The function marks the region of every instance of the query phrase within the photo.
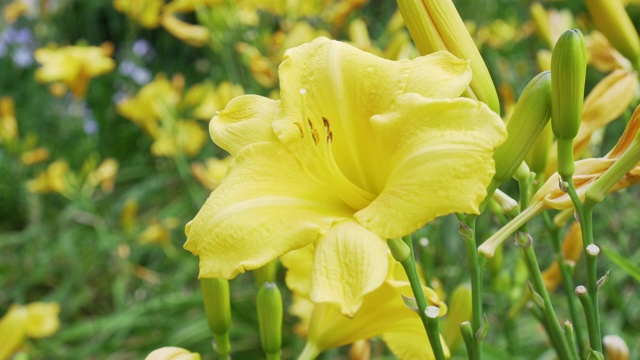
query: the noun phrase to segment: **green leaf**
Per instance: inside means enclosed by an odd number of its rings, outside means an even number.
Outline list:
[[[640,282],[640,265],[636,264],[612,250],[601,245],[601,249],[604,253],[611,261],[628,274],[633,277],[636,281]]]

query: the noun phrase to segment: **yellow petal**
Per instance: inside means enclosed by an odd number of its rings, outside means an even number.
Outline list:
[[[33,302],[25,306],[28,312],[28,317],[26,331],[27,336],[34,338],[39,338],[48,337],[54,334],[58,330],[60,323],[58,316],[60,309],[60,305],[56,303]]]
[[[305,146],[300,137],[300,127],[312,127],[311,132],[319,132],[317,141],[326,141],[326,136],[331,133],[331,147],[337,165],[346,178],[365,191],[375,194],[383,189],[388,169],[387,149],[378,143],[369,121],[371,116],[387,111],[397,96],[405,92],[417,92],[429,97],[452,97],[460,95],[469,83],[469,71],[467,62],[455,58],[449,54],[441,53],[412,60],[391,61],[380,58],[351,46],[324,38],[319,38],[311,42],[287,51],[280,68],[282,112],[274,122],[274,129],[280,140],[292,151],[307,159],[314,158],[314,146]]]
[[[377,235],[351,220],[348,220],[335,225],[319,239],[314,258],[312,269],[312,287],[310,296],[311,300],[317,303],[324,302],[337,303],[342,314],[352,317],[363,302],[363,296],[379,287],[385,279],[388,269],[387,256],[388,248],[385,242]]]
[[[283,266],[288,269],[285,280],[288,288],[297,294],[306,298],[309,298],[311,290],[311,285],[310,280],[312,272],[312,265],[314,253],[314,247],[310,245],[301,249],[295,250],[283,255],[280,259]]]
[[[28,313],[27,309],[23,306],[19,305],[12,305],[7,312],[0,320],[0,339],[3,339],[0,343],[0,359],[8,359],[17,348],[21,345],[24,340],[27,325]]]
[[[167,31],[179,39],[192,46],[197,47],[201,47],[206,45],[210,36],[208,29],[203,26],[190,24],[180,20],[174,16],[169,14],[163,14],[160,21]]]
[[[201,358],[198,353],[192,353],[185,349],[177,347],[165,347],[152,351],[144,360],[200,360]]]
[[[349,217],[352,211],[327,189],[318,185],[300,166],[299,162],[278,143],[262,142],[243,147],[230,166],[229,173],[220,186],[215,190],[197,215],[186,227],[187,241],[183,247],[200,257],[200,277],[217,277],[230,279],[245,271],[257,268],[291,250],[313,243],[336,219]]]
[[[419,327],[416,329],[406,329],[403,331],[390,332],[383,334],[382,338],[391,351],[400,359],[421,359],[428,360],[435,359],[429,340],[423,328],[421,330]],[[450,352],[442,336],[440,336],[440,340],[446,359],[451,356]]]
[[[507,136],[501,119],[484,104],[467,99],[443,100],[431,100],[415,94],[406,94],[399,97],[394,107],[388,113],[371,118],[377,134],[382,138],[391,157],[392,168],[384,191],[367,207],[355,214],[356,219],[368,228],[385,238],[401,237],[416,230],[436,217],[454,212],[479,213],[478,205],[486,195],[486,188],[494,174],[493,151]]]
[[[209,130],[212,138],[216,144],[228,152],[232,155],[236,154],[242,148],[250,144],[262,141],[269,141],[273,142],[278,141],[272,129],[273,118],[280,108],[280,101],[274,100],[260,96],[254,95],[244,95],[233,99],[228,103],[227,107],[211,120]]]

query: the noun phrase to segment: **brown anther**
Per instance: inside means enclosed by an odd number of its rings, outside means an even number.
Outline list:
[[[302,139],[304,139],[304,132],[302,126],[302,125],[298,122],[293,123],[297,126],[300,133]]]

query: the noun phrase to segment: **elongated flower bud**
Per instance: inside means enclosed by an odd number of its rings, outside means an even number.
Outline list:
[[[553,133],[551,128],[551,124],[547,123],[547,124],[534,142],[525,159],[531,171],[537,174],[543,174],[546,168],[553,140]]]
[[[263,284],[258,293],[257,300],[257,308],[261,342],[264,351],[268,359],[279,359],[281,347],[282,332],[283,310],[283,306],[281,294],[276,284],[272,282],[268,282]]]
[[[573,153],[573,139],[577,134],[580,126],[584,97],[584,87],[585,83],[587,59],[585,42],[582,34],[579,30],[575,29],[564,32],[553,49],[551,66],[552,88],[552,128],[558,144],[558,172],[563,178],[572,176],[574,170]]]
[[[623,2],[619,0],[586,0],[586,4],[591,16],[597,27],[607,38],[618,51],[633,63],[636,68],[640,65],[640,38],[629,16],[624,8]]]
[[[525,88],[515,108],[507,127],[508,137],[506,141],[495,150],[494,157],[496,165],[496,171],[493,181],[499,184],[511,178],[522,162],[537,138],[548,122],[551,115],[551,74],[546,70],[533,78]]]
[[[210,329],[214,336],[216,351],[220,358],[226,358],[230,352],[229,333],[231,326],[231,319],[230,302],[229,285],[228,280],[215,278],[203,278],[201,281],[206,318]]]
[[[474,42],[466,28],[452,1],[453,0],[397,0],[398,7],[404,19],[411,36],[420,54],[424,55],[443,50],[448,51],[459,58],[469,60],[473,75],[470,86],[474,96],[479,100],[485,103],[496,113],[500,113],[500,106],[496,90],[488,70]]]

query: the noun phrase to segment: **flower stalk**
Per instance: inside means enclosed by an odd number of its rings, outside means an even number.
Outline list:
[[[439,308],[428,305],[417,270],[412,243],[411,235],[403,237],[401,241],[397,239],[391,239],[387,241],[395,259],[401,263],[406,273],[412,289],[418,309],[418,313],[427,333],[436,360],[445,360],[444,351],[440,340],[440,336],[438,328],[438,322]]]

